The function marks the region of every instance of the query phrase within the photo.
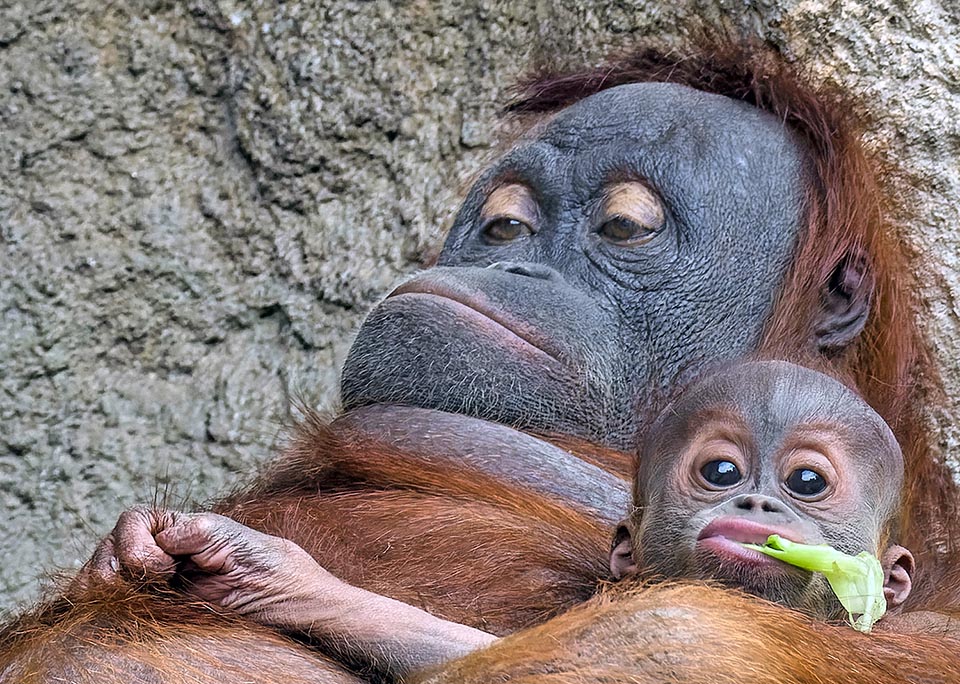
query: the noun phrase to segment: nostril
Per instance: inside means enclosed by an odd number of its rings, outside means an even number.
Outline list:
[[[766,496],[758,495],[744,495],[736,500],[735,504],[737,508],[747,511],[759,511],[769,513],[778,513],[784,511],[777,501]]]
[[[540,277],[540,275],[533,269],[527,266],[521,265],[512,265],[503,270],[507,272],[528,277]]]
[[[540,264],[523,262],[497,262],[489,265],[487,268],[499,270],[516,275],[544,280],[550,280],[558,277],[558,273],[551,268]]]

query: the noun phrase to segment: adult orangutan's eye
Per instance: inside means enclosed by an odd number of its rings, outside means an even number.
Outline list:
[[[621,246],[635,246],[645,242],[655,235],[655,231],[649,229],[631,220],[621,216],[617,216],[609,219],[601,225],[597,232],[602,238],[611,243]]]
[[[495,217],[486,222],[483,227],[481,232],[485,240],[492,244],[504,244],[532,234],[533,232],[529,225],[517,219],[509,217]]]
[[[637,181],[615,183],[606,189],[603,208],[604,216],[596,232],[603,239],[618,246],[631,247],[643,244],[656,235],[666,223],[664,209],[659,197],[645,184]]]
[[[797,468],[790,473],[785,482],[786,487],[793,493],[800,497],[807,498],[814,497],[824,492],[827,487],[827,482],[825,477],[818,472],[809,468]]]
[[[731,487],[737,484],[742,480],[742,476],[736,464],[726,460],[713,460],[703,465],[700,470],[701,475],[706,482],[713,487],[720,488],[726,488]]]
[[[498,245],[508,243],[535,234],[540,221],[540,209],[529,186],[519,183],[509,183],[495,188],[486,199],[480,213],[482,239],[489,244]]]

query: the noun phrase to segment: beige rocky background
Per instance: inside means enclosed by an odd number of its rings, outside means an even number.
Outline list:
[[[361,316],[397,277],[414,269],[438,243],[464,181],[490,153],[491,127],[506,88],[536,51],[584,62],[643,35],[677,36],[691,15],[761,35],[816,74],[860,94],[875,119],[869,141],[903,168],[902,197],[919,209],[899,222],[901,235],[919,251],[929,325],[951,399],[941,419],[944,449],[960,448],[960,302],[958,206],[960,195],[960,4],[950,1],[709,0],[573,3],[453,0],[446,2],[155,0],[0,0],[0,502],[0,613],[36,596],[44,572],[77,566],[124,507],[160,497],[176,502],[205,500],[248,473],[272,453],[295,398],[328,407],[336,394],[337,370]]]

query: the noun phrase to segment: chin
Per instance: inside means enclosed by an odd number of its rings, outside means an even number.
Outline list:
[[[697,549],[694,560],[697,578],[715,580],[726,586],[738,588],[745,592],[819,618],[833,617],[837,600],[827,603],[827,599],[832,599],[833,595],[824,577],[786,564],[754,551],[740,547],[732,553],[725,553],[726,549],[711,549],[705,546]],[[823,606],[830,605],[829,615],[824,615]]]
[[[819,620],[832,620],[844,618],[846,614],[835,597],[826,579],[822,576],[804,572],[807,578],[782,575],[765,576],[738,569],[724,568],[725,572],[715,574],[714,578],[727,586],[738,587],[747,593],[797,611]]]

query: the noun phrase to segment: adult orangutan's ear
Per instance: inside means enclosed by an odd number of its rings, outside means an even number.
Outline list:
[[[915,561],[910,551],[898,545],[893,545],[886,550],[881,560],[885,578],[883,592],[886,600],[888,609],[893,609],[901,605],[908,597],[912,588],[912,578],[915,568]]]
[[[636,572],[636,565],[633,555],[633,543],[630,531],[625,520],[618,525],[612,545],[610,556],[610,571],[614,579],[620,579]]]
[[[856,249],[847,254],[835,268],[828,282],[821,292],[821,305],[814,328],[814,341],[821,353],[828,354],[839,351],[850,344],[863,330],[869,317],[875,284],[872,268],[868,254],[863,249]]]

